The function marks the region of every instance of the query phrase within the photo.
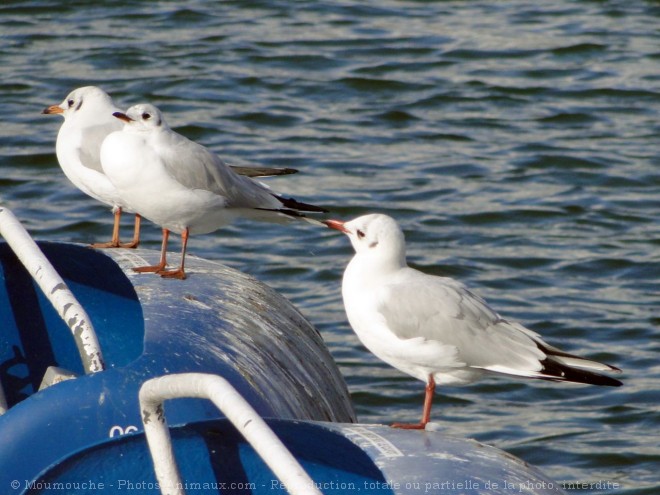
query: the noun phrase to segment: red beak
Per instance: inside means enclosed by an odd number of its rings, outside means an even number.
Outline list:
[[[133,119],[129,117],[125,114],[121,112],[115,112],[114,111],[113,116],[127,123],[129,123],[133,121]]]
[[[349,233],[349,231],[344,227],[345,222],[338,220],[325,220],[323,223],[330,228],[333,229],[337,230],[344,233]]]

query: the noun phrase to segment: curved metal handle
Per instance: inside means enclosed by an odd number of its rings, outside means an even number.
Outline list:
[[[86,373],[92,373],[104,370],[105,366],[99,343],[90,319],[88,315],[32,238],[19,221],[10,210],[4,207],[0,207],[0,233],[44,293],[71,331],[82,359],[84,369]]]
[[[0,384],[0,415],[4,414],[8,409],[8,406],[5,395],[4,390],[1,383]]]
[[[313,481],[291,453],[265,422],[230,383],[220,376],[200,373],[184,373],[165,376],[146,381],[140,389],[139,398],[144,428],[159,484],[164,495],[181,495],[185,493],[174,455],[171,440],[164,413],[163,402],[168,399],[189,397],[209,399],[218,407],[252,446],[292,495],[321,495]]]

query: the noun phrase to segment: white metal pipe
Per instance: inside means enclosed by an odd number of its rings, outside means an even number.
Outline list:
[[[7,410],[8,406],[5,395],[4,390],[1,383],[0,384],[0,415],[4,414]]]
[[[105,368],[101,350],[97,337],[88,315],[32,238],[12,212],[4,207],[0,207],[0,233],[41,289],[60,316],[71,330],[82,359],[85,372],[90,373],[101,371]]]
[[[183,373],[154,378],[144,383],[139,394],[139,398],[145,432],[154,464],[156,475],[163,495],[183,495],[185,491],[174,455],[163,407],[163,402],[169,399],[187,397],[209,399],[219,408],[251,445],[287,489],[293,495],[322,495],[313,481],[291,453],[265,422],[230,383],[220,376],[200,373]]]

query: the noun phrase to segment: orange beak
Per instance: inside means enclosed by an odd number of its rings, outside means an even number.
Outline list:
[[[44,109],[41,113],[44,114],[62,114],[64,110],[58,105],[53,105]]]
[[[349,232],[344,226],[345,222],[338,220],[326,220],[322,222],[328,227],[332,229],[334,229],[344,233],[349,233]]]

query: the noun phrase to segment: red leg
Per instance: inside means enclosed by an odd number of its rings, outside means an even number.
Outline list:
[[[121,208],[118,207],[113,210],[114,216],[114,221],[113,226],[112,237],[110,242],[102,243],[94,243],[89,246],[95,248],[116,248],[120,247],[119,238],[119,229],[121,216],[122,212]]]
[[[119,247],[126,248],[137,248],[139,244],[140,240],[140,234],[141,216],[136,213],[134,223],[134,232],[133,237],[131,241],[127,243],[119,243]]]
[[[167,248],[169,235],[169,230],[165,229],[162,229],[162,236],[161,255],[159,264],[157,265],[148,266],[133,268],[133,271],[140,273],[158,273],[165,269],[167,264],[166,259]]]
[[[425,397],[422,417],[420,423],[415,424],[401,423],[395,423],[391,425],[393,428],[410,429],[425,429],[426,425],[429,423],[433,399],[436,385],[434,380],[433,375],[429,375],[428,382],[425,389]]]
[[[162,270],[158,272],[162,277],[169,278],[175,278],[183,280],[186,276],[184,269],[185,257],[187,248],[187,244],[189,236],[189,228],[185,228],[181,234],[182,242],[182,247],[180,267],[177,269],[168,271]]]

